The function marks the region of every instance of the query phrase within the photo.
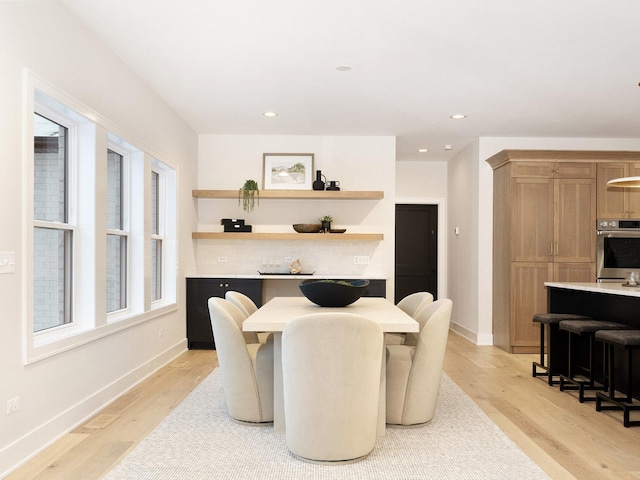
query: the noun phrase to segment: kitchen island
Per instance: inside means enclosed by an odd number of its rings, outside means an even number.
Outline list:
[[[626,286],[621,283],[582,283],[560,282],[546,282],[549,313],[573,313],[586,315],[598,320],[614,321],[640,329],[640,285],[633,287]]]
[[[640,330],[640,285],[632,287],[617,283],[582,283],[560,282],[546,282],[549,313],[572,313],[585,315],[597,320],[618,322]],[[566,371],[566,336],[556,336],[555,342],[548,346],[548,363],[555,368]],[[621,391],[626,391],[626,386],[623,382],[625,377],[618,367],[622,368],[625,362],[622,352],[616,352],[616,386]],[[597,380],[602,380],[603,364],[602,346],[596,341],[596,350],[594,354],[594,371],[598,373]],[[636,355],[633,358],[634,384],[640,386],[640,356]],[[639,392],[637,386],[633,392]]]

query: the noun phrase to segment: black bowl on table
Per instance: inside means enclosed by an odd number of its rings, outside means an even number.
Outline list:
[[[322,280],[310,279],[300,282],[299,287],[303,294],[312,302],[322,307],[343,307],[355,302],[364,294],[369,284],[369,280],[357,279],[359,280]]]

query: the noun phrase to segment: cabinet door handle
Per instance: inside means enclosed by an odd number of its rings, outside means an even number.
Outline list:
[[[552,256],[553,256],[553,243],[555,242],[551,241],[549,245],[550,245],[549,251],[549,255]]]
[[[556,240],[555,245],[555,255],[557,258],[558,254],[558,243]]]

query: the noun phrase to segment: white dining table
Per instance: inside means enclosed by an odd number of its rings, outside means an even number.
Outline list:
[[[279,434],[285,434],[285,425],[282,374],[282,363],[281,348],[282,332],[288,321],[306,314],[336,312],[358,314],[378,322],[384,333],[419,332],[419,323],[387,299],[379,297],[363,297],[352,304],[345,307],[321,307],[311,302],[305,297],[275,297],[269,301],[246,319],[243,323],[243,331],[266,332],[274,332],[274,431]],[[380,387],[380,392],[378,422],[378,436],[384,436],[386,421],[386,355],[383,351]]]

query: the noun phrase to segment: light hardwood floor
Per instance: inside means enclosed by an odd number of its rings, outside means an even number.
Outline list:
[[[508,354],[494,347],[479,347],[451,332],[445,362],[445,371],[503,430],[512,440],[554,479],[640,479],[640,427],[624,429],[619,412],[595,412],[593,403],[580,404],[572,394],[559,392],[557,387],[550,387],[541,379],[531,377],[531,363],[537,356],[526,354]],[[99,479],[106,473],[158,424],[218,364],[215,351],[195,351],[187,352],[9,476],[6,480]]]

